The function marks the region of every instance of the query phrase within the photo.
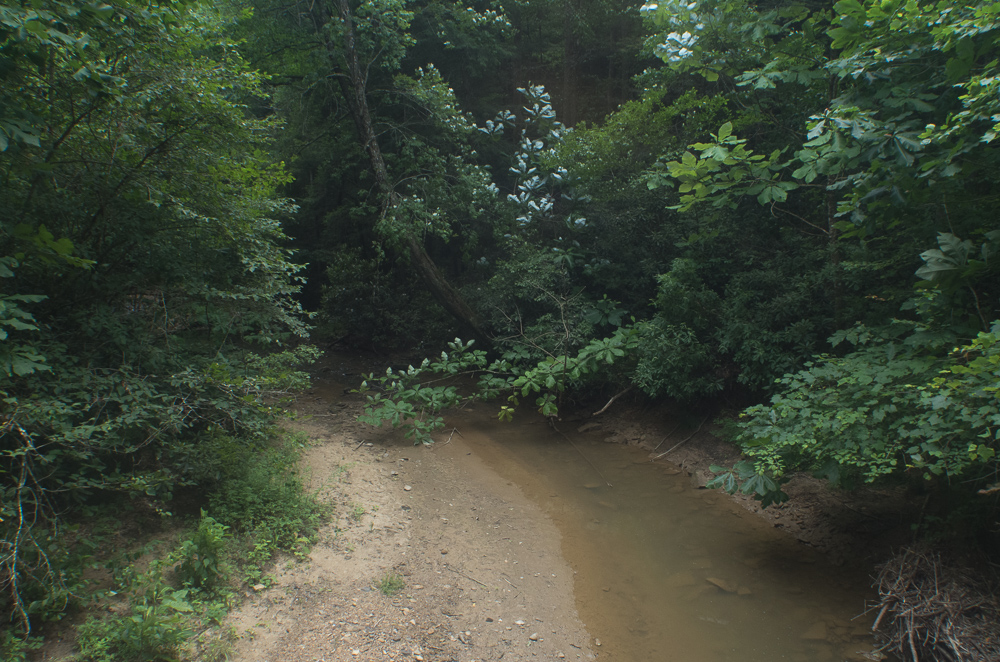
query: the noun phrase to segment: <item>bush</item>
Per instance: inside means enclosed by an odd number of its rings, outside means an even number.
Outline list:
[[[194,534],[182,542],[171,558],[180,562],[177,568],[178,575],[185,586],[189,586],[198,589],[210,589],[217,585],[226,576],[221,563],[221,557],[224,550],[228,527],[221,524],[202,510],[199,525]]]
[[[28,632],[32,620],[58,617],[81,591],[80,578],[83,565],[65,538],[66,528],[56,513],[101,503],[114,495],[128,494],[164,509],[178,487],[208,488],[220,478],[229,459],[248,459],[266,440],[276,414],[263,403],[262,383],[273,378],[269,373],[238,374],[236,366],[223,367],[219,364],[157,377],[130,370],[98,370],[65,364],[56,377],[33,376],[31,397],[7,397],[6,424],[0,431],[0,563],[0,617],[14,616]],[[17,582],[4,580],[16,576]]]
[[[983,495],[996,491],[998,439],[995,431],[1000,422],[1000,406],[997,395],[1000,385],[1000,322],[964,346],[943,345],[926,326],[901,324],[883,331],[883,337],[862,326],[834,335],[834,344],[847,339],[856,349],[843,357],[820,355],[803,370],[780,378],[781,391],[773,397],[770,405],[755,405],[744,412],[738,441],[751,460],[709,484],[733,492],[742,481],[744,492],[750,484],[760,498],[777,489],[772,480],[796,470],[812,471],[846,487],[860,481],[874,483],[893,478],[919,478],[933,486],[971,492],[983,487]],[[900,328],[916,330],[906,338],[900,338]]]

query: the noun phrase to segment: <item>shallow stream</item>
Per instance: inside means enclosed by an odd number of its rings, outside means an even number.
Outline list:
[[[452,414],[448,425],[457,425],[465,442],[499,474],[516,484],[552,518],[562,533],[563,555],[574,569],[578,612],[593,637],[600,641],[599,658],[613,662],[773,662],[779,660],[817,662],[865,659],[857,652],[872,650],[871,616],[862,616],[869,593],[867,576],[830,564],[826,557],[783,534],[718,492],[695,488],[689,475],[666,463],[650,463],[646,451],[604,443],[598,435],[567,432],[567,439],[540,421],[497,424],[494,411],[482,404],[477,410]]]

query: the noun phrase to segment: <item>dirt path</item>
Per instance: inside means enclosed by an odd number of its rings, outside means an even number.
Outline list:
[[[341,380],[327,368],[328,377],[299,400],[302,419],[292,425],[315,442],[304,457],[312,486],[336,513],[305,561],[285,560],[273,570],[273,584],[250,597],[229,621],[238,637],[231,659],[243,662],[316,662],[414,660],[469,662],[482,660],[593,659],[592,642],[575,610],[572,571],[560,555],[560,533],[538,508],[465,449],[460,436],[431,447],[416,447],[393,431],[374,431],[353,421],[362,406],[358,398],[340,398]],[[406,586],[394,596],[386,596],[374,586],[394,572],[401,576]]]

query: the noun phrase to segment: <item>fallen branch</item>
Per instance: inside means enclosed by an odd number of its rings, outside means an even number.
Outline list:
[[[666,451],[658,455],[654,456],[650,461],[658,459],[663,457],[676,449],[694,437],[701,429],[708,418],[708,416],[706,416],[699,425],[697,429],[693,433],[683,440],[679,442],[672,447]]]
[[[454,569],[447,565],[444,565],[445,568],[459,575],[476,583],[485,588],[488,586],[482,582],[459,571]]]
[[[669,439],[672,434],[680,427],[681,423],[678,423],[657,445],[653,450],[654,452],[668,439]]]
[[[593,413],[591,417],[595,417],[604,413],[611,406],[614,401],[631,390],[634,387],[630,386],[620,392],[611,397],[604,407],[598,411]]]
[[[872,627],[872,631],[876,631],[878,628],[881,621],[884,616],[890,605],[884,603]]]
[[[1000,605],[997,601],[994,588],[982,573],[962,567],[944,564],[938,554],[916,549],[907,549],[882,566],[877,579],[881,607],[873,628],[881,641],[880,650],[891,652],[908,662],[965,662],[1000,659]]]

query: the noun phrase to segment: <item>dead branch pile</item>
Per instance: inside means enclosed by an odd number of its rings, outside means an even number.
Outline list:
[[[994,582],[984,579],[983,575],[966,568],[943,564],[938,554],[921,550],[907,549],[882,566],[876,581],[880,596],[879,612],[873,628],[880,640],[882,651],[893,653],[910,662],[983,662],[1000,660],[1000,607],[994,594]]]

